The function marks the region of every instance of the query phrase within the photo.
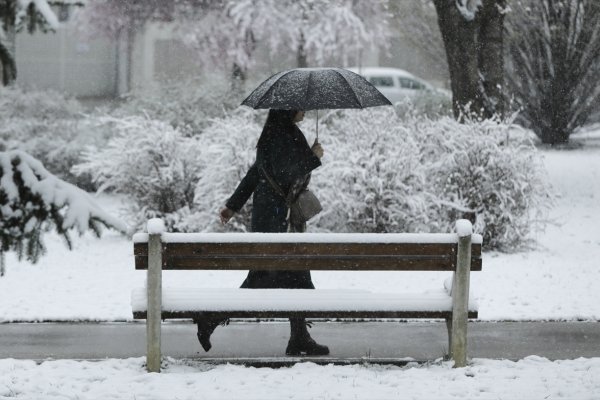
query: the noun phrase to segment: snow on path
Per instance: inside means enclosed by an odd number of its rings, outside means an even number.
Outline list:
[[[560,196],[550,216],[555,223],[536,236],[538,244],[535,250],[513,254],[485,253],[483,257],[483,271],[472,274],[473,292],[479,304],[479,314],[481,320],[600,320],[600,211],[600,147],[591,146],[573,150],[543,150],[549,178]],[[48,254],[36,265],[17,261],[12,253],[7,256],[7,275],[0,279],[0,322],[47,320],[97,320],[110,321],[131,319],[130,293],[132,288],[143,286],[144,272],[134,270],[131,240],[107,231],[100,240],[88,235],[74,240],[74,251],[68,252],[58,236],[51,234],[47,236]],[[450,273],[438,272],[355,272],[319,271],[312,274],[317,288],[363,289],[378,292],[418,292],[439,290]],[[238,287],[246,275],[244,271],[169,271],[164,273],[164,286],[205,287]],[[118,207],[113,198],[100,198],[110,212]]]
[[[100,361],[76,361],[70,360],[46,361],[38,365],[33,361],[8,359],[0,360],[0,398],[42,398],[47,400],[82,399],[133,399],[142,400],[165,399],[350,399],[508,399],[597,399],[600,392],[600,358],[554,361],[535,356],[516,361],[475,359],[470,367],[451,369],[451,363],[437,363],[427,366],[413,364],[405,367],[369,366],[317,366],[311,363],[301,363],[289,368],[271,369],[224,365],[214,367],[201,364],[191,366],[172,360],[161,374],[144,372],[142,357],[122,360],[111,359]]]

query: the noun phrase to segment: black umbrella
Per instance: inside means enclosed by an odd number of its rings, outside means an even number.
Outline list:
[[[361,76],[348,70],[339,68],[300,68],[280,72],[272,76],[258,86],[241,104],[257,109],[315,110],[326,109],[363,108],[384,105],[391,105],[390,101],[370,83]],[[317,139],[318,137],[318,110],[317,112]]]

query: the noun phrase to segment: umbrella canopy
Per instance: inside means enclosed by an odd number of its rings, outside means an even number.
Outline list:
[[[390,101],[370,83],[361,76],[345,69],[337,68],[300,68],[280,72],[272,76],[262,83],[241,103],[255,109],[311,110],[328,109],[363,108],[386,105],[391,105]]]

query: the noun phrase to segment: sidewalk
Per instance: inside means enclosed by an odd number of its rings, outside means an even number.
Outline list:
[[[18,324],[0,324],[0,358],[35,359],[92,359],[136,357],[145,355],[145,324],[141,323],[22,323]],[[475,322],[468,325],[469,357],[518,360],[530,355],[538,355],[552,360],[600,357],[600,322]],[[445,323],[441,322],[398,323],[356,322],[347,323],[327,322],[315,322],[310,334],[320,343],[328,345],[331,351],[331,358],[412,358],[416,360],[434,360],[443,356],[448,349]],[[206,358],[230,358],[285,357],[284,351],[289,337],[289,324],[284,322],[256,323],[233,322],[229,326],[217,328],[212,338],[213,349],[206,354],[197,342],[194,325],[184,322],[173,323],[164,323],[162,331],[163,355],[178,358],[190,358],[200,361]]]

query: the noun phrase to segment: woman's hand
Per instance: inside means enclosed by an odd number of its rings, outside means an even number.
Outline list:
[[[235,213],[234,211],[226,207],[220,210],[220,219],[222,224],[224,225],[232,218]]]
[[[312,146],[311,149],[316,156],[320,159],[323,157],[324,151],[320,143],[316,140]]]

